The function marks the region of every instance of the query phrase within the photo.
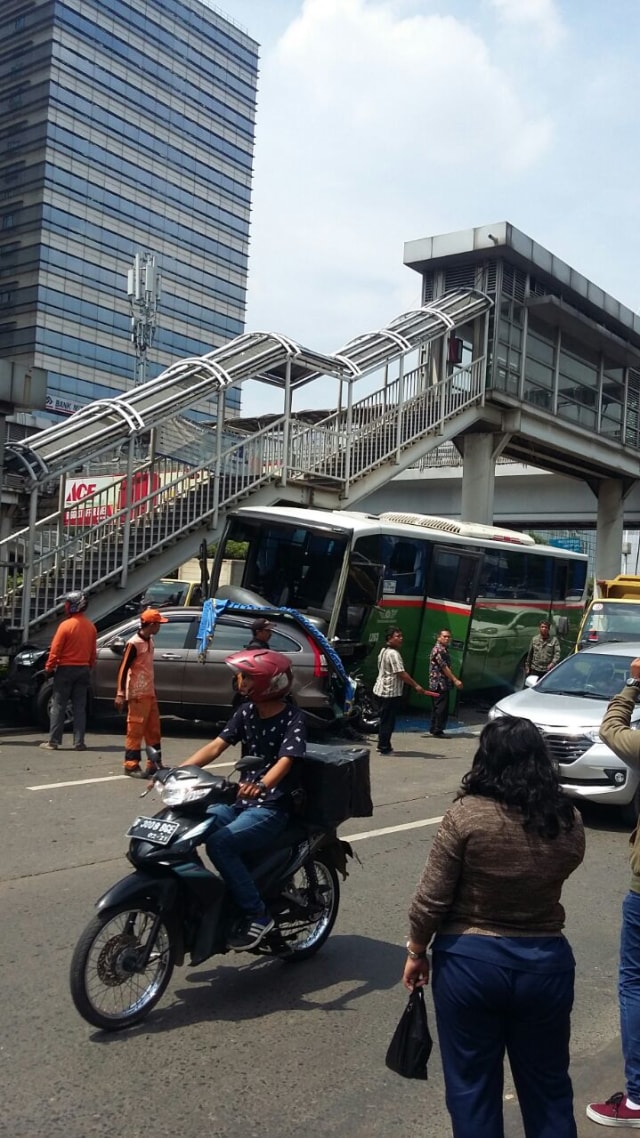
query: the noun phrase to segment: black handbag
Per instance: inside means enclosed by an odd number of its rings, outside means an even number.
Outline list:
[[[387,1068],[404,1077],[424,1080],[428,1079],[427,1064],[432,1050],[433,1044],[428,1025],[423,989],[420,985],[411,992],[407,1005],[395,1030],[387,1051],[385,1061]]]

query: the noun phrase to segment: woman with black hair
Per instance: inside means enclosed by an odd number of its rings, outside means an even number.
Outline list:
[[[403,983],[408,988],[429,983],[427,951],[430,941],[433,957],[433,994],[446,1089],[446,1099],[455,1138],[503,1138],[503,1064],[507,1051],[522,1113],[526,1138],[577,1138],[569,1064],[570,1015],[573,1002],[575,963],[571,947],[562,933],[565,913],[559,899],[564,882],[583,860],[585,843],[581,817],[560,789],[543,737],[531,721],[503,716],[484,727],[471,770],[464,776],[460,793],[442,820],[409,911],[410,929]]]

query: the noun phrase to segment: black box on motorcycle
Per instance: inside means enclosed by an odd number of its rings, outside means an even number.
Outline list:
[[[305,802],[301,818],[306,822],[329,830],[335,828],[351,817],[370,817],[373,812],[370,780],[369,749],[361,747],[310,745],[300,765],[302,784],[305,795]]]

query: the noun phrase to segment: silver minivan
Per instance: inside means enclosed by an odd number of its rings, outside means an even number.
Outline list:
[[[609,700],[622,689],[628,674],[631,660],[640,656],[640,641],[596,644],[567,658],[539,680],[529,678],[524,689],[502,699],[490,709],[489,719],[507,715],[526,718],[534,722],[544,736],[559,773],[562,787],[573,798],[620,807],[627,821],[634,824],[640,812],[640,771],[633,770],[613,753],[600,739],[599,728]],[[640,728],[640,702],[632,713],[631,727]]]

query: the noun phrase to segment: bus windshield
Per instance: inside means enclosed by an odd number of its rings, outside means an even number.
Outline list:
[[[343,564],[349,541],[349,534],[313,528],[300,525],[270,523],[263,520],[232,518],[227,529],[223,558],[232,556],[234,542],[247,543],[246,558],[241,585],[275,606],[289,606],[329,622],[332,614]]]

